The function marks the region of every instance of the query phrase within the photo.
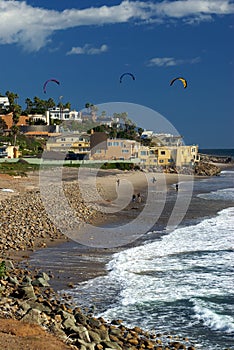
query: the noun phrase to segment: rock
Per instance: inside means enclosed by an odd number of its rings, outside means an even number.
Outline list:
[[[74,286],[75,288],[74,283],[70,282],[66,285],[70,288],[74,288]]]
[[[98,332],[100,337],[102,341],[110,341],[109,334],[107,329],[99,329],[99,330]]]
[[[75,314],[75,318],[77,322],[83,325],[86,325],[87,323],[87,316],[86,316],[81,312],[77,311]]]
[[[18,278],[14,276],[14,277],[9,276],[8,278],[8,282],[14,285],[18,285],[19,283],[20,282],[16,279]]]
[[[32,280],[29,276],[25,276],[22,281],[22,284],[25,285],[31,285],[32,281]]]
[[[107,348],[121,350],[123,349],[115,342],[107,341],[102,342],[105,344]]]
[[[67,338],[67,335],[66,334],[60,327],[57,323],[52,323],[49,327],[52,332],[60,338],[64,340],[68,339]]]
[[[133,339],[129,339],[128,342],[133,345],[137,346],[139,342],[137,339],[138,338],[131,338]]]
[[[86,342],[91,342],[89,334],[87,328],[83,326],[78,326],[77,329],[78,327],[78,331],[80,339],[84,340]]]
[[[81,339],[78,339],[78,341],[81,345],[81,349],[88,350],[95,350],[95,345],[97,344],[93,343],[88,343]]]
[[[7,271],[15,270],[14,269],[14,265],[12,261],[10,260],[5,260],[5,266]]]
[[[95,328],[99,328],[101,325],[101,323],[97,318],[91,317],[89,318],[88,319],[88,323],[90,327]]]
[[[194,174],[200,176],[212,176],[219,175],[221,171],[221,169],[217,166],[213,164],[206,162],[200,162],[195,166],[194,170]]]
[[[72,318],[68,318],[62,323],[63,325],[63,326],[65,329],[66,330],[78,333],[79,329],[76,325]]]
[[[35,309],[29,309],[29,310],[21,319],[21,321],[35,324],[41,324],[41,314],[39,310]]]
[[[32,285],[35,286],[47,287],[50,286],[48,282],[44,278],[40,277],[32,281]]]
[[[44,272],[41,272],[36,275],[37,280],[38,278],[42,278],[43,280],[48,281],[50,280],[50,277],[48,276],[49,275]]]
[[[22,310],[26,313],[31,307],[26,301],[22,301],[18,300],[18,304]]]
[[[24,298],[34,300],[36,300],[36,298],[33,287],[32,285],[25,285],[27,286],[22,285],[21,286],[20,285],[18,289],[19,291],[19,295],[23,297]]]
[[[101,343],[101,339],[100,335],[96,332],[89,330],[88,332],[90,339],[96,343]]]

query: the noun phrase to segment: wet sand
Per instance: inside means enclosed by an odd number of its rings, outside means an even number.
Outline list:
[[[132,203],[130,198],[126,196],[127,205],[121,210],[116,212],[98,216],[93,223],[98,227],[115,227],[133,221],[143,209],[144,205],[147,200],[147,185],[156,189],[158,193],[166,191],[168,197],[166,203],[160,216],[152,230],[158,231],[158,237],[160,237],[174,206],[177,194],[175,190],[175,184],[179,182],[185,182],[194,180],[193,176],[187,175],[165,174],[161,173],[123,172],[114,170],[106,171],[99,171],[98,177],[94,169],[89,169],[83,178],[79,180],[86,189],[91,188],[94,178],[101,197],[100,203],[102,208],[115,206],[115,202],[118,196],[119,189],[126,183],[131,183],[134,189],[134,193],[140,192],[142,196],[142,203]],[[84,245],[70,240],[66,237],[51,241],[46,241],[46,248],[40,249],[36,251],[25,251],[15,252],[10,256],[19,260],[23,259],[23,264],[29,265],[33,268],[39,268],[54,275],[54,279],[51,280],[51,284],[56,290],[67,289],[68,285],[75,284],[80,282],[106,273],[105,266],[110,259],[112,254],[128,247],[140,244],[147,239],[152,239],[147,235],[140,235],[139,238],[125,245],[122,245],[111,248],[95,248],[90,240],[91,245]],[[13,189],[14,193],[0,192],[0,200],[12,196],[18,195],[29,190],[39,190],[39,172],[29,173],[28,178],[16,178],[8,177],[4,175],[0,176],[0,187]],[[181,224],[185,224],[192,221],[196,222],[202,217],[212,215],[223,208],[218,202],[210,206],[204,207],[204,200],[197,198],[194,193],[188,209]],[[68,168],[63,170],[63,182],[70,182],[77,181],[78,177],[78,173],[77,169]],[[92,205],[93,199],[88,199],[88,204]],[[156,176],[156,183],[153,183],[152,178]],[[119,187],[117,182],[118,178],[120,180]],[[202,179],[200,177],[194,181]]]
[[[128,244],[110,248],[98,248],[71,241],[56,246],[43,249],[32,254],[29,262],[32,267],[40,267],[44,270],[53,274],[55,278],[50,282],[54,289],[59,290],[68,289],[70,286],[95,277],[106,274],[106,264],[111,258],[113,254],[129,247],[142,244],[146,239],[152,239],[151,235],[140,235],[138,239]],[[96,221],[96,226],[112,227],[132,221],[141,211],[144,206],[144,202],[147,198],[145,176],[145,174],[138,173],[128,173],[110,174],[109,176],[101,177],[101,183],[106,185],[103,188],[103,196],[107,202],[111,205],[111,201],[116,199],[116,179],[120,178],[120,184],[127,179],[133,183],[135,192],[141,192],[143,200],[141,204],[129,203],[124,209],[119,212],[112,214],[106,216],[105,220]],[[157,191],[167,191],[168,197],[164,208],[160,216],[152,230],[155,230],[154,239],[160,238],[162,234],[175,203],[176,197],[175,185],[178,181],[178,176],[174,174],[155,174],[147,173],[150,180],[155,176],[157,180],[155,186],[157,186]],[[192,222],[196,223],[205,216],[210,217],[225,207],[217,201],[208,206],[204,206],[204,200],[197,197],[194,192],[188,209],[186,212],[181,224],[185,225]],[[187,175],[179,176],[179,181],[193,181],[193,177]],[[152,181],[148,181],[152,187],[153,185]],[[203,179],[199,177],[195,181]],[[231,206],[227,202],[226,207]]]

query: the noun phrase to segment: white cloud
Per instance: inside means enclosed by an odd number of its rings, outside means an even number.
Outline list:
[[[123,0],[120,4],[113,6],[108,6],[94,7],[83,9],[67,9],[61,12],[54,10],[45,9],[28,5],[26,1],[14,1],[0,0],[0,44],[18,44],[31,51],[37,51],[47,44],[54,32],[74,27],[122,23],[130,21],[150,23],[159,23],[175,19],[181,19],[189,24],[212,19],[214,15],[226,15],[234,13],[234,3],[230,0],[178,0],[172,1],[166,0],[159,2],[151,2]]]
[[[200,58],[198,57],[197,57],[190,59],[176,59],[172,57],[155,57],[157,58],[152,58],[147,64],[147,66],[157,66],[161,67],[163,66],[167,67],[172,66],[176,66],[184,64],[194,64],[200,62]]]
[[[75,54],[80,55],[80,54],[95,55],[100,54],[104,52],[108,51],[108,46],[104,44],[99,47],[101,48],[96,48],[92,47],[88,44],[86,44],[82,47],[72,47],[72,48],[68,53],[67,51],[67,55],[71,55]]]

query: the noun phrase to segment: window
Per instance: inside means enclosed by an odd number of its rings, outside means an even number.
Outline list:
[[[164,163],[164,161],[165,160],[161,159],[160,158],[159,163]]]
[[[165,155],[166,152],[165,151],[161,151],[161,155]]]
[[[129,153],[129,150],[125,149],[124,150],[123,148],[122,153]]]
[[[98,154],[102,153],[101,149],[97,149],[96,151],[95,149],[95,153],[99,153]]]
[[[113,142],[113,146],[119,146],[119,142]]]
[[[109,142],[107,143],[108,147],[112,146],[112,142]]]
[[[141,151],[141,155],[144,156],[148,155],[147,154],[147,151]]]

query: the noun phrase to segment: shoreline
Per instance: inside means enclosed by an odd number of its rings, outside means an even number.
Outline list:
[[[63,239],[53,240],[54,241],[49,240],[47,243],[49,248],[41,249],[39,247],[34,251],[19,251],[13,256],[15,263],[19,262],[22,267],[24,263],[26,271],[31,271],[35,268],[42,270],[39,257],[39,265],[37,262],[35,267],[28,265],[32,265],[30,259],[34,256],[38,254],[40,257],[40,252],[47,252],[47,249],[56,250],[62,249],[64,243],[68,245],[73,243],[66,238],[63,242]],[[131,174],[122,173],[117,175],[112,173],[109,179],[108,185],[105,177],[102,177],[103,181],[105,185],[104,198],[109,204],[111,200],[114,200],[116,195],[115,188],[116,176],[120,177],[120,181],[128,178]],[[100,254],[97,249],[88,247],[89,248],[81,248],[80,255],[80,259],[84,258],[83,263],[88,256],[89,258],[92,250],[94,254]],[[175,174],[166,174],[167,182],[168,185],[173,194],[174,190],[172,185],[178,181],[178,176]],[[142,181],[138,179],[138,176],[135,176],[135,190],[144,192],[144,185],[142,188]],[[68,283],[72,289],[73,283],[70,277],[69,279],[64,279],[64,282],[67,286],[68,290]],[[92,276],[97,276],[97,265],[94,266],[94,271],[90,271],[90,279]],[[94,219],[94,223],[96,219],[96,224],[102,224],[104,216]],[[113,249],[112,251],[104,249],[105,254],[110,256],[117,249]],[[156,174],[157,178],[157,187],[160,182],[160,177],[164,177],[165,174]],[[187,175],[180,175],[180,180],[184,181],[189,179]],[[62,278],[58,278],[58,289],[56,290],[61,290]],[[187,349],[196,349],[191,345],[186,344],[184,348]],[[103,266],[105,266],[105,262],[100,265],[100,274],[103,274]],[[50,284],[54,290],[54,285],[55,280],[53,277]],[[168,344],[168,340],[162,340],[162,337],[158,337],[157,340],[167,342]],[[7,194],[7,198],[13,197],[15,195]],[[33,188],[26,188],[26,192],[28,191],[30,192]],[[31,178],[26,187],[31,185]],[[93,263],[91,260],[89,268],[89,270]],[[119,248],[122,249],[126,249],[125,245],[124,247]],[[30,256],[25,256],[28,252]],[[207,177],[198,177],[200,179]],[[88,277],[86,275],[81,277]],[[92,331],[90,328],[89,330],[91,333]],[[140,341],[135,339],[134,341]],[[152,339],[148,340],[152,342]],[[184,344],[182,340],[181,344]],[[107,325],[103,324],[108,328]],[[136,173],[132,175],[137,175]],[[18,183],[20,181],[17,179]],[[35,188],[33,190],[36,190],[36,186]],[[76,279],[78,276],[76,274]],[[68,334],[70,332],[68,329]],[[15,257],[18,255],[18,258]],[[67,274],[67,271],[64,272]],[[59,275],[62,277],[62,274]],[[148,175],[151,176],[152,174]],[[142,330],[139,331],[143,332]]]
[[[144,172],[128,172],[112,170],[104,170],[100,177],[98,177],[98,183],[100,194],[102,197],[102,204],[110,206],[116,198],[118,188],[116,188],[116,182],[118,178],[120,180],[120,184],[124,181],[129,181],[133,184],[135,193],[140,192],[143,196],[143,201],[147,186],[146,175]],[[5,202],[8,206],[12,204],[14,207],[14,203],[27,196],[36,194],[40,191],[39,182],[39,173],[34,171],[33,173],[30,173],[28,177],[17,178],[7,175],[0,174],[0,189],[9,189],[15,192],[4,192],[0,191],[0,205]],[[42,237],[37,237],[33,243],[33,246],[29,247],[16,248],[3,250],[1,254],[10,258],[20,261],[28,258],[35,252],[41,249],[59,246],[72,240],[63,234],[64,233],[55,232],[53,228],[54,233],[48,236],[43,234]],[[154,174],[148,173],[149,177],[156,175],[157,179],[157,187],[158,191],[165,190],[165,183],[168,190],[175,190],[171,187],[178,181],[178,174],[170,174],[158,173]],[[117,222],[118,224],[119,219],[118,214],[109,215],[91,212],[89,216],[90,223],[97,226],[110,223]],[[68,174],[65,174],[64,181],[68,186],[77,182],[77,171],[73,169],[67,169]],[[127,211],[122,211],[124,220],[128,220],[128,211],[132,209],[130,198]],[[179,175],[180,181],[188,181],[194,178],[192,175]],[[94,204],[92,197],[85,205]],[[26,207],[30,207],[32,203],[30,202]],[[135,214],[137,215],[139,211],[138,209]],[[89,185],[89,178],[88,180],[88,187]],[[42,210],[40,204],[40,210]]]
[[[144,196],[147,185],[145,178],[146,174],[138,171],[128,172],[116,170],[104,170],[99,178],[101,186],[100,193],[103,198],[103,202],[109,205],[116,197],[116,182],[118,178],[121,182],[129,179],[133,184],[135,189],[135,193],[139,192]],[[7,175],[0,174],[0,188],[9,188],[14,190],[14,193],[0,191],[0,203],[6,199],[18,198],[25,194],[39,190],[39,173],[35,171],[25,178],[14,177]],[[8,250],[6,253],[8,257],[18,261],[27,260],[37,251],[46,248],[51,248],[65,244],[73,240],[62,234],[58,236],[54,236],[50,237],[40,238],[37,246],[31,249],[15,250]],[[196,176],[177,174],[153,173],[146,173],[150,177],[156,176],[157,180],[157,188],[165,190],[165,184],[159,184],[162,182],[166,181],[166,185],[167,191],[176,191],[172,186],[178,182],[178,175],[180,181],[200,180],[209,178],[206,176]],[[108,216],[104,214],[91,216],[90,222],[97,226],[120,221],[118,213]],[[72,174],[65,174],[64,181],[69,184],[72,184],[77,181],[77,170],[66,168],[67,172]],[[131,203],[129,203],[127,211],[125,209],[121,213],[124,221],[129,219],[128,214],[131,213]],[[221,164],[221,170],[229,169],[234,167],[234,165],[226,164]],[[136,214],[140,211],[137,209]]]
[[[76,284],[106,274],[105,266],[113,254],[122,250],[130,248],[137,245],[141,245],[146,239],[152,239],[150,237],[143,235],[136,240],[126,245],[110,248],[97,248],[80,244],[71,240],[60,244],[57,247],[45,249],[45,253],[41,250],[33,253],[30,257],[32,258],[31,262],[33,267],[36,267],[40,261],[47,260],[47,255],[50,255],[54,250],[55,258],[61,254],[61,252],[66,251],[70,254],[75,250],[77,258],[73,263],[74,266],[78,265],[82,267],[80,272],[78,268],[73,271],[69,271],[69,269],[57,267],[53,269],[53,266],[49,266],[44,265],[44,269],[49,272],[51,268],[54,272],[54,278],[52,282],[53,286],[57,291],[66,289],[70,289],[69,284]],[[205,217],[212,216],[220,210],[223,209],[223,205],[216,201],[210,209],[206,208],[201,214],[200,210],[205,200],[197,198],[195,194],[192,199],[190,206],[183,219],[181,224],[184,225],[191,224],[192,222],[197,223]],[[137,215],[142,208],[132,208],[131,202],[126,209],[116,215],[110,215],[109,219],[105,221],[101,220],[93,223],[97,225],[111,225],[126,222],[133,219],[133,214]],[[174,202],[167,204],[163,211],[156,230],[159,237],[163,234],[163,228],[168,218],[168,212],[174,204]],[[176,193],[173,185],[177,182],[177,174],[166,174],[168,192],[172,195]],[[180,181],[188,181],[192,177],[189,175],[181,175]],[[207,179],[207,175],[203,177],[199,176],[193,179],[196,181]],[[137,190],[140,190],[144,198],[144,187],[137,187]],[[93,267],[92,257],[95,262],[96,271]],[[104,254],[103,262],[99,261]],[[228,207],[232,203],[227,203],[225,207]],[[122,174],[123,179],[126,174]],[[160,174],[163,178],[165,174]],[[95,260],[96,257],[98,261]]]

